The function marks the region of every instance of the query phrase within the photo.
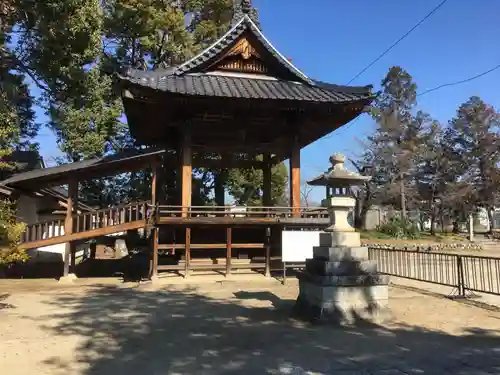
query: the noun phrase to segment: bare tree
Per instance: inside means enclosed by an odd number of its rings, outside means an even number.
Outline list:
[[[301,187],[300,191],[301,197],[301,206],[306,207],[306,208],[310,207],[312,202],[311,201],[310,196],[313,190],[313,187],[307,184],[307,183],[304,179],[301,183]]]

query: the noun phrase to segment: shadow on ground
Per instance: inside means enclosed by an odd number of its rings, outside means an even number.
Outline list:
[[[8,303],[2,302],[5,300],[11,295],[7,293],[0,293],[0,310],[5,309],[15,308],[14,307],[14,306]]]
[[[384,374],[400,373],[383,371],[399,369],[403,373],[447,374],[477,374],[479,368],[500,373],[500,338],[493,336],[498,333],[478,328],[465,332],[461,337],[411,326],[393,324],[387,327],[373,325],[366,328],[339,328],[307,325],[290,319],[291,300],[282,300],[270,292],[233,294],[237,297],[228,300],[210,298],[195,291],[154,291],[101,287],[83,295],[68,293],[56,296],[50,303],[57,313],[52,316],[59,324],[44,328],[57,335],[74,335],[82,337],[75,355],[80,365],[84,365],[86,375],[213,374],[342,374],[341,370],[363,371],[351,373]],[[46,361],[46,365],[57,367],[59,371],[70,373],[72,365],[54,357]],[[264,305],[263,300],[269,300],[274,307],[247,307],[250,298],[260,299],[257,304]]]

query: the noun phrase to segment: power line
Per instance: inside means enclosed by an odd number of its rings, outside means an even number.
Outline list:
[[[417,94],[416,96],[419,97],[424,95],[444,88],[453,86],[469,82],[482,77],[500,68],[500,63],[494,67],[488,70],[471,77],[458,81],[450,83],[442,84],[433,88]],[[349,128],[361,118],[362,114],[361,114],[353,120],[347,125],[340,128],[338,132],[333,132],[323,139],[328,139],[335,135],[339,135],[339,132],[347,130]]]
[[[352,126],[354,124],[361,118],[362,114],[361,114],[356,117],[356,118],[346,125],[339,128],[333,131],[333,132],[326,136],[321,139],[325,140],[328,139],[336,135],[339,135],[339,133],[346,130]]]
[[[471,81],[486,75],[500,68],[500,64],[486,71],[469,78],[462,80],[450,83],[443,84],[431,89],[425,91],[416,95],[418,96],[416,97],[420,96],[436,91],[442,88],[453,86]]]
[[[445,4],[449,0],[443,0],[422,19],[402,36],[388,48],[362,70],[351,79],[347,84],[347,85],[351,83],[360,76],[389,52],[403,40],[408,36],[424,22],[434,13]]]

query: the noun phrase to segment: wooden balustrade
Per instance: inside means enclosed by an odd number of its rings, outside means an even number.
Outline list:
[[[153,206],[146,202],[135,202],[128,204],[120,205],[80,214],[73,215],[73,233],[80,233],[119,225],[141,220],[156,218],[181,218],[183,213],[187,213],[187,218],[215,218],[219,217],[226,218],[260,218],[285,219],[294,217],[294,207],[244,207],[212,206],[165,206],[159,205]],[[22,242],[33,242],[64,235],[64,219],[57,219],[28,225],[26,230],[22,237]],[[328,217],[326,209],[321,207],[300,207],[300,219],[324,219]]]
[[[179,206],[170,206],[160,205],[156,207],[156,216],[160,218],[163,217],[181,217],[183,212],[187,213],[187,217],[215,217],[254,218],[290,218],[294,216],[295,209],[291,207],[262,207],[258,206],[244,207],[236,207],[236,209],[226,206],[191,206],[187,207]],[[325,208],[321,207],[300,207],[300,218],[327,218],[328,214]]]
[[[150,213],[150,208],[147,202],[135,202],[129,204],[121,205],[73,215],[73,233],[80,233],[96,229],[104,228],[146,219]],[[43,240],[64,235],[64,219],[58,219],[32,224],[27,226],[26,230],[21,239],[23,243]]]

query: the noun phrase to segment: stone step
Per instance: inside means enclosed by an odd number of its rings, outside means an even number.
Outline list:
[[[313,257],[315,258],[327,260],[332,261],[364,261],[369,260],[369,256],[368,247],[334,247],[321,246],[313,248]]]
[[[325,276],[352,276],[377,273],[378,269],[376,261],[371,260],[361,261],[328,261],[320,259],[308,259],[306,262],[306,271],[314,275]]]

